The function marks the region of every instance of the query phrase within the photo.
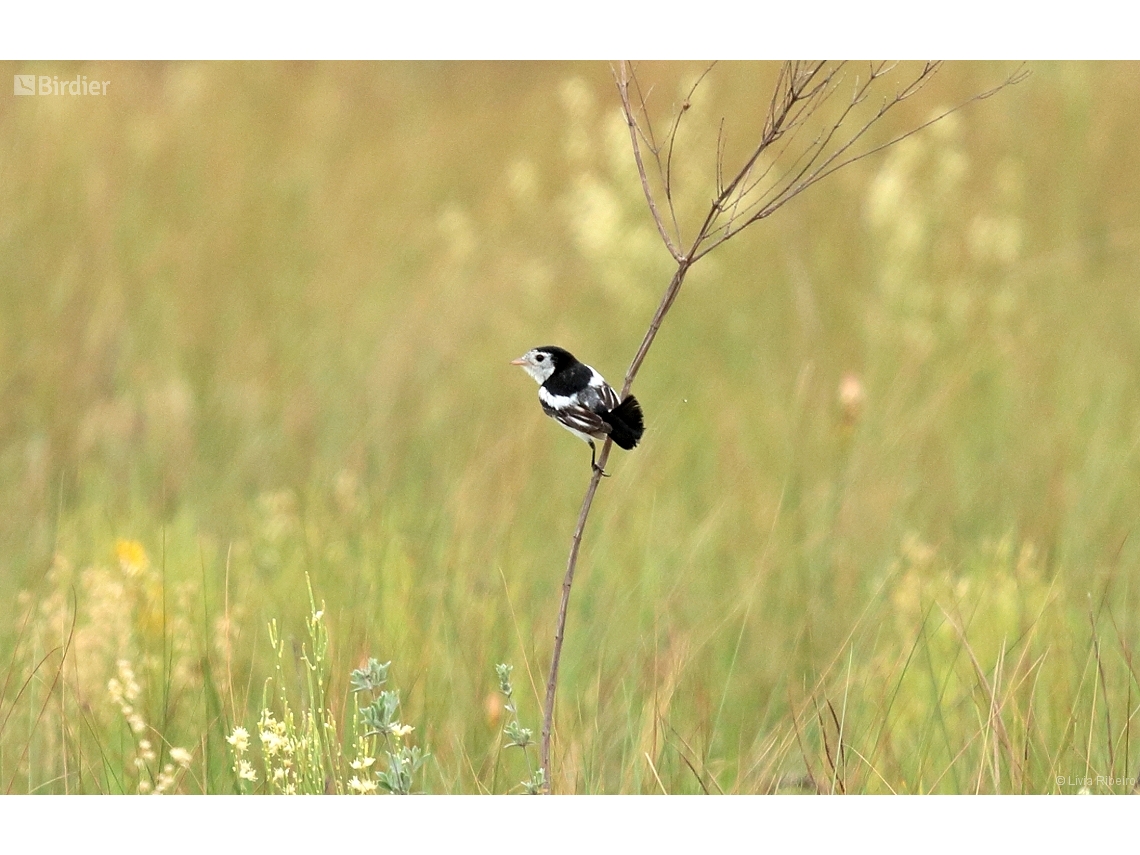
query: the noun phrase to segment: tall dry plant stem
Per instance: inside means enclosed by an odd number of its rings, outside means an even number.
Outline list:
[[[968,105],[987,98],[1028,76],[1022,66],[993,88],[977,94],[884,141],[868,144],[865,137],[893,108],[917,95],[941,69],[942,62],[925,62],[906,75],[896,74],[896,63],[877,62],[856,69],[846,62],[786,62],[780,68],[759,136],[726,181],[726,142],[723,120],[717,135],[713,199],[692,236],[687,241],[680,224],[673,165],[679,129],[701,84],[713,66],[700,75],[672,117],[666,137],[657,139],[649,115],[646,97],[630,64],[622,61],[613,72],[643,192],[659,236],[677,266],[624,379],[621,399],[628,393],[690,269],[699,260],[753,224],[770,216],[805,190],[839,170],[898,143]],[[611,449],[611,440],[606,440],[585,494],[571,542],[563,584],[545,700],[540,755],[547,793],[552,789],[550,749],[556,691],[570,595],[585,526]],[[901,78],[901,83],[891,91],[888,78]]]

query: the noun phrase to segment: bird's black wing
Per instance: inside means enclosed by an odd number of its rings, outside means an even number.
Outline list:
[[[612,428],[599,415],[580,405],[574,405],[557,408],[551,407],[543,403],[543,409],[546,414],[572,430],[595,436],[608,434]]]
[[[620,405],[620,401],[616,393],[611,386],[595,373],[596,380],[582,394],[582,403],[594,412],[605,413],[613,411]]]

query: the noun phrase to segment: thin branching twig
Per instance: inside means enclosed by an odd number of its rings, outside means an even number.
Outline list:
[[[878,95],[897,68],[896,63],[873,63],[854,78],[846,103],[838,97],[847,80],[848,64],[841,62],[786,62],[780,68],[759,136],[739,166],[729,171],[725,166],[727,143],[723,119],[717,131],[713,184],[716,193],[690,240],[684,237],[673,168],[679,131],[702,82],[713,68],[709,65],[689,89],[668,126],[668,137],[658,140],[649,117],[648,95],[628,62],[619,62],[613,73],[643,194],[660,238],[677,265],[626,374],[621,395],[625,399],[692,265],[750,226],[772,215],[795,197],[837,171],[896,144],[962,108],[1023,80],[1028,73],[1020,67],[1002,82],[881,143],[861,148],[860,143],[894,108],[918,94],[940,70],[942,62],[926,62],[890,94]],[[546,691],[540,755],[547,791],[551,789],[550,747],[557,682],[569,600],[584,530],[611,448],[611,440],[605,440],[581,506],[568,557]],[[872,96],[883,98],[868,115],[865,108]]]

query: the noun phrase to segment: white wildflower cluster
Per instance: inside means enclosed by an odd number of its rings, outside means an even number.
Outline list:
[[[141,794],[163,794],[174,790],[182,773],[189,769],[192,758],[190,752],[180,747],[172,747],[169,752],[169,759],[156,776],[151,770],[159,757],[150,739],[142,737],[137,739],[135,756],[129,762],[129,767],[133,767],[138,776],[137,792]],[[118,708],[133,734],[137,737],[148,729],[146,722],[135,706],[142,692],[130,661],[121,659],[116,662],[116,675],[108,680],[107,689],[111,700]]]
[[[164,764],[155,780],[153,792],[155,795],[170,792],[174,789],[181,774],[190,768],[192,757],[189,751],[180,747],[172,747],[169,752],[170,761]]]
[[[378,791],[378,785],[373,775],[373,767],[377,761],[374,756],[362,755],[348,764],[357,774],[353,775],[347,782],[347,786],[350,793],[363,795],[374,794]]]
[[[603,287],[602,295],[620,310],[634,312],[643,309],[650,293],[629,284],[670,276],[670,256],[662,251],[655,227],[644,217],[644,196],[636,171],[629,169],[629,128],[619,110],[598,110],[595,92],[584,78],[574,76],[561,83],[559,94],[564,112],[563,146],[571,176],[567,192],[557,205],[565,218],[566,230],[579,254],[591,267],[592,277]]]
[[[245,754],[248,749],[249,739],[248,731],[243,727],[237,725],[229,737],[227,737],[227,741],[234,750],[236,755],[241,756]]]
[[[180,767],[184,769],[188,769],[190,765],[192,757],[189,751],[180,747],[175,747],[170,749],[169,754],[171,760]]]
[[[267,771],[267,777],[274,791],[283,794],[295,794],[297,790],[295,756],[299,745],[290,734],[287,721],[278,721],[271,710],[265,708],[261,714],[259,725],[259,735]]]
[[[882,328],[875,332],[879,340],[904,342],[916,357],[926,358],[947,335],[967,336],[974,319],[986,317],[996,330],[1017,319],[1017,309],[1027,297],[1019,278],[1006,275],[1022,256],[1025,173],[1018,158],[1006,158],[979,178],[980,163],[971,163],[963,138],[963,127],[958,116],[948,116],[932,125],[929,135],[909,137],[888,151],[868,191],[863,208],[864,219],[874,234],[878,260],[878,292],[869,317]],[[976,192],[979,185],[989,188],[985,193]]]
[[[226,740],[232,748],[234,753],[234,762],[233,769],[241,782],[256,783],[258,779],[257,775],[249,759],[245,757],[249,748],[249,733],[243,726],[236,726],[230,736]]]
[[[138,756],[136,756],[134,763],[135,767],[141,772],[146,770],[148,764],[153,763],[157,758],[151,742],[147,739],[143,739],[138,741]]]
[[[141,690],[135,676],[131,662],[125,659],[120,659],[117,663],[117,675],[109,679],[107,689],[113,703],[117,705],[134,734],[140,734],[146,729],[146,722],[137,711],[135,705]]]
[[[354,775],[348,782],[349,791],[354,794],[367,795],[376,793],[378,789],[378,785],[375,779],[370,776],[366,775],[363,779],[358,776]]]

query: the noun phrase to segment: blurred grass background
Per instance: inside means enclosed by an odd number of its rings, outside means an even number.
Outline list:
[[[537,731],[566,549],[588,474],[587,449],[540,414],[532,381],[506,363],[534,345],[560,343],[618,383],[672,271],[643,202],[608,66],[600,64],[18,64],[5,71],[111,80],[106,97],[3,97],[0,115],[0,596],[11,605],[0,624],[0,785],[10,792],[131,792],[152,787],[172,746],[188,750],[179,792],[234,792],[237,784],[225,738],[237,724],[253,729],[275,661],[265,625],[276,617],[285,639],[304,639],[309,574],[331,636],[330,694],[344,723],[348,673],[372,655],[389,661],[418,743],[432,753],[422,787],[430,792],[509,792],[526,772],[520,755],[502,751],[494,664],[512,662],[521,717]],[[1073,792],[1093,775],[1092,791],[1130,791],[1140,758],[1130,726],[1140,700],[1132,654],[1137,642],[1140,482],[1140,75],[1135,64],[1033,64],[1030,79],[823,183],[695,267],[635,386],[649,425],[642,447],[614,457],[585,536],[563,660],[555,743],[555,789],[576,792]],[[692,152],[709,152],[722,116],[733,145],[763,118],[775,67],[731,62],[717,67],[691,108]],[[1009,66],[953,63],[881,131],[902,130],[1002,79]],[[679,101],[703,66],[676,63],[639,66],[662,109]],[[706,205],[705,154],[677,160],[688,200]],[[107,689],[124,662],[138,679],[131,713]]]

